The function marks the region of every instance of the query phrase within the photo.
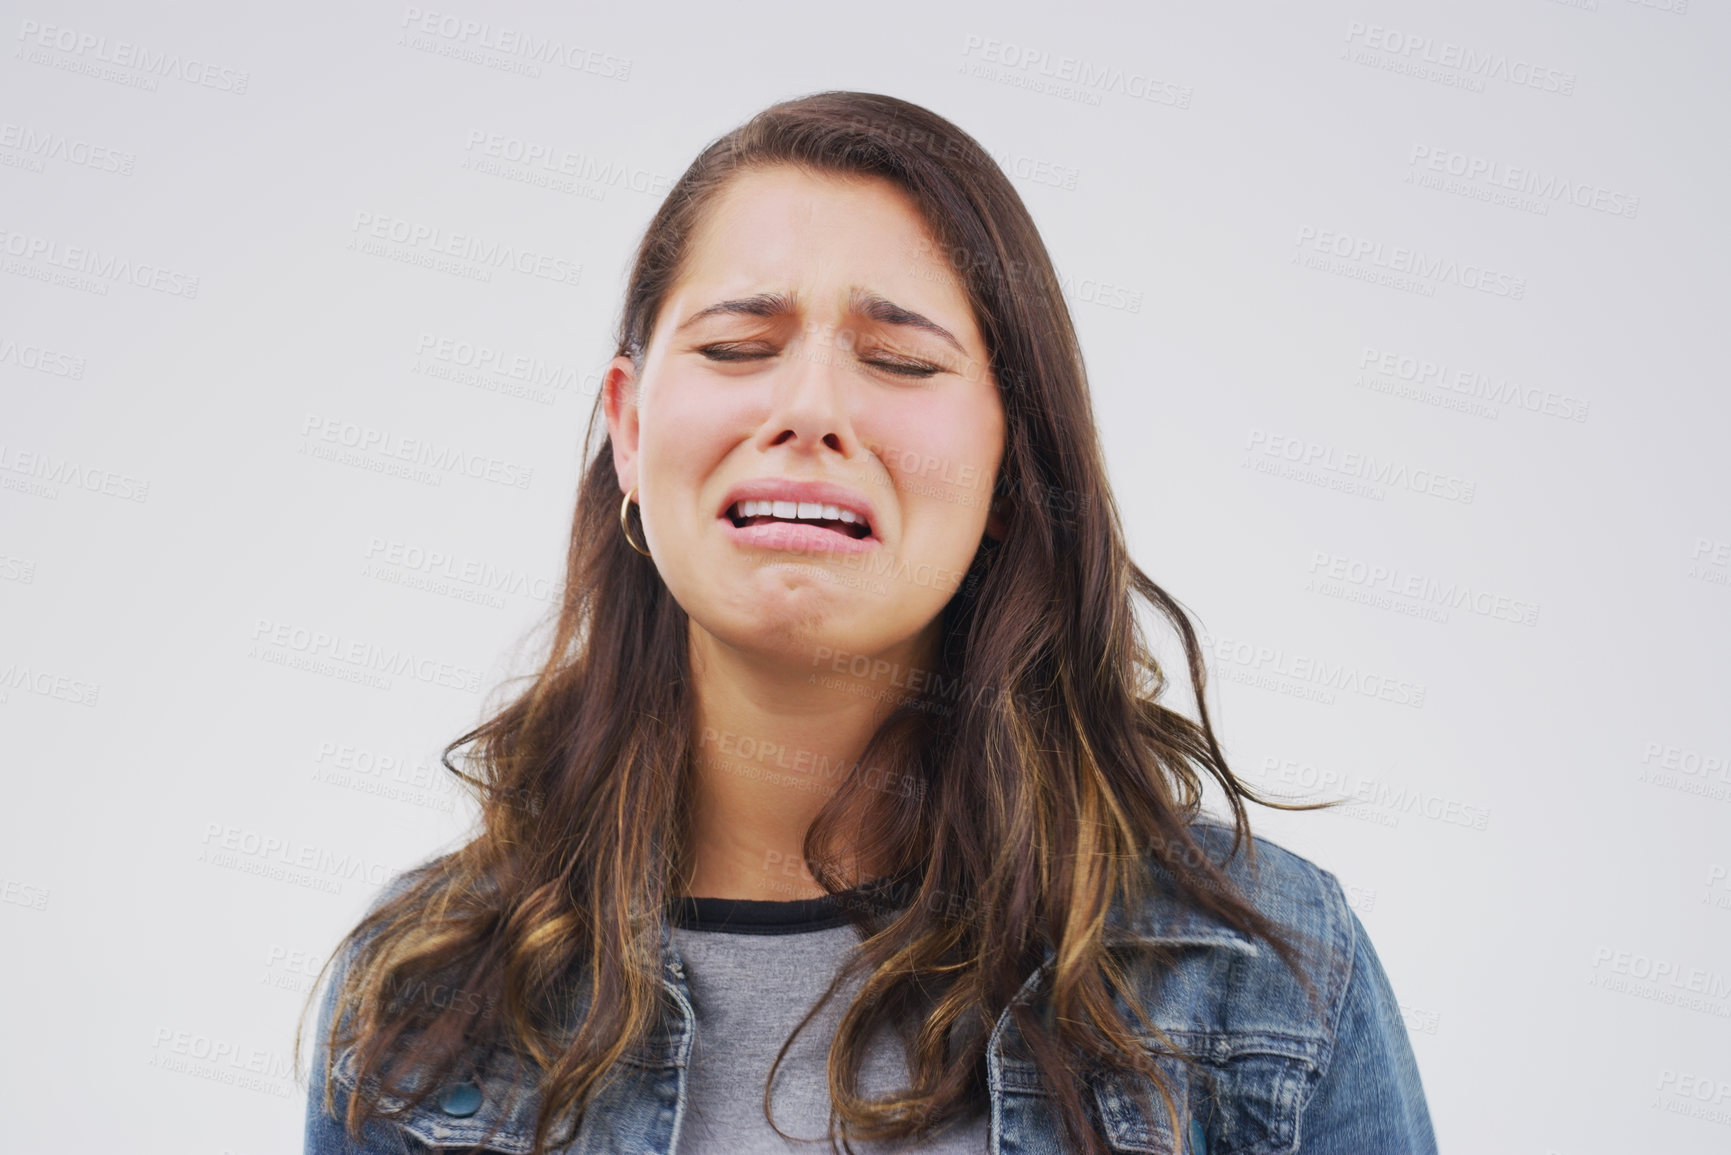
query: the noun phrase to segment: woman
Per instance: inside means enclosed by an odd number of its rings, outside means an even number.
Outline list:
[[[1179,630],[1200,703],[1204,667],[1185,613],[1129,560],[1102,462],[1078,345],[1046,248],[1007,178],[971,138],[928,110],[880,95],[827,93],[774,106],[704,150],[668,196],[639,247],[599,405],[607,431],[578,492],[566,587],[549,658],[528,692],[446,751],[469,745],[483,822],[474,841],[397,879],[344,942],[320,1015],[308,1112],[308,1151],[721,1152],[804,1149],[955,1152],[1418,1152],[1435,1150],[1418,1075],[1389,983],[1333,875],[1249,834],[1244,801],[1261,801],[1230,772],[1212,730],[1158,704],[1165,677],[1143,642],[1132,598],[1146,598]],[[1211,778],[1232,810],[1229,826],[1204,817],[1199,796]]]

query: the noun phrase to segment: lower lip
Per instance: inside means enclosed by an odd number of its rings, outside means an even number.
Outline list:
[[[855,538],[811,524],[794,522],[780,522],[738,527],[724,514],[718,521],[723,531],[732,541],[741,546],[799,553],[859,554],[878,548],[881,543],[875,536]]]

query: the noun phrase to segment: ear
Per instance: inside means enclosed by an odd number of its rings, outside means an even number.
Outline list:
[[[609,363],[602,380],[604,416],[610,439],[615,470],[621,493],[626,493],[640,484],[637,474],[637,457],[640,427],[638,400],[639,392],[636,368],[630,357],[617,356]]]

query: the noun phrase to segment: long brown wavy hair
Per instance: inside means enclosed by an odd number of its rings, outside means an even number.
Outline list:
[[[910,775],[920,788],[889,791],[844,774],[805,837],[806,866],[828,892],[842,893],[846,837],[868,837],[894,877],[912,879],[896,912],[849,904],[865,941],[823,1000],[852,975],[865,980],[840,1020],[828,1057],[832,1140],[916,1137],[985,1105],[988,1033],[1049,949],[1053,953],[1038,999],[1017,1001],[1012,1013],[1072,1150],[1104,1153],[1087,1102],[1099,1073],[1139,1076],[1181,1117],[1154,1060],[1156,1031],[1134,999],[1105,917],[1115,899],[1134,909],[1157,889],[1271,945],[1296,970],[1298,948],[1237,889],[1192,833],[1207,779],[1221,788],[1234,825],[1230,854],[1253,851],[1244,801],[1270,805],[1232,774],[1208,719],[1203,658],[1185,611],[1131,560],[1104,468],[1079,343],[1050,258],[1026,208],[990,154],[951,123],[920,106],[882,95],[829,91],[775,105],[705,148],[669,193],[637,249],[619,326],[618,351],[640,361],[705,210],[735,174],[768,166],[886,180],[911,196],[974,312],[1006,414],[1006,441],[994,495],[1006,517],[1002,539],[984,538],[963,584],[941,613],[941,641],[926,693],[901,700],[873,736],[858,764]],[[500,1050],[530,1065],[541,1099],[534,1137],[536,1155],[555,1142],[556,1121],[578,1121],[612,1068],[645,1041],[671,1006],[663,988],[658,935],[685,868],[696,738],[688,671],[688,621],[649,559],[631,549],[617,524],[620,496],[598,396],[587,433],[563,590],[545,662],[521,695],[445,749],[444,762],[480,799],[479,831],[466,845],[427,864],[347,935],[337,955],[352,948],[326,1042],[329,1058],[351,1046],[359,1083],[344,1120],[352,1134],[382,1114],[381,1093],[419,1103],[454,1073],[465,1055]],[[1133,610],[1140,597],[1181,636],[1200,721],[1160,704],[1167,682]],[[857,1082],[869,1039],[880,1021],[900,1023],[910,1085],[884,1099],[862,1097]],[[559,1027],[579,974],[589,1009],[574,1035]],[[1140,1022],[1127,1024],[1115,992]]]

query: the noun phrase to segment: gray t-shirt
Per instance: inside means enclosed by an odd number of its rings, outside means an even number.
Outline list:
[[[687,1112],[680,1129],[679,1155],[746,1155],[826,1152],[830,1102],[826,1065],[835,1028],[862,979],[846,983],[799,1034],[778,1069],[772,1107],[776,1124],[795,1140],[785,1139],[772,1130],[763,1110],[763,1091],[775,1056],[798,1022],[818,1001],[859,936],[833,897],[775,902],[684,897],[676,902],[671,918],[697,1022],[687,1086]],[[988,1150],[988,1120],[984,1111],[925,1141],[859,1141],[852,1144],[858,1155],[919,1152],[923,1155],[977,1155]],[[886,1028],[873,1037],[858,1082],[864,1095],[879,1096],[907,1086],[907,1071],[898,1037]]]

